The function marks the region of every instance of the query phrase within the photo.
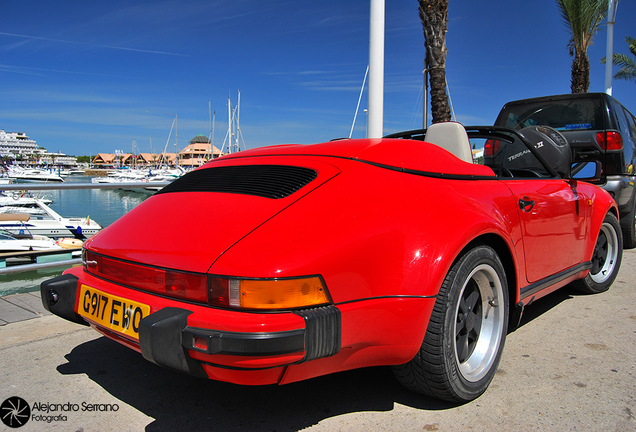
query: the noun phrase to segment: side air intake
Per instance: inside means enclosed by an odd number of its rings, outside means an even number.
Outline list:
[[[274,199],[284,198],[292,194],[306,185],[317,177],[316,171],[307,168],[282,165],[243,165],[239,166],[231,166],[213,167],[195,170],[174,181],[156,194],[183,192],[219,192],[252,195]]]

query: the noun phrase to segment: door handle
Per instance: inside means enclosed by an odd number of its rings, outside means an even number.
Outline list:
[[[523,199],[519,199],[519,207],[522,211],[526,212],[530,212],[534,206],[536,201],[532,200],[528,200],[521,198]]]

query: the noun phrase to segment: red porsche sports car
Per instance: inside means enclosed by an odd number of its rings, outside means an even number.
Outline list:
[[[469,401],[481,395],[494,377],[507,333],[517,325],[525,305],[569,283],[590,294],[609,289],[618,272],[623,254],[616,204],[607,192],[585,181],[600,177],[599,163],[572,160],[570,147],[559,131],[544,126],[516,130],[494,127],[465,128],[457,123],[440,123],[427,129],[380,139],[341,140],[313,145],[288,145],[254,149],[221,157],[171,183],[84,244],[83,265],[40,285],[45,308],[66,319],[93,326],[97,331],[135,350],[154,363],[192,375],[247,385],[284,384],[359,367],[390,365],[406,388],[451,401]],[[483,154],[472,155],[476,140],[483,140]]]

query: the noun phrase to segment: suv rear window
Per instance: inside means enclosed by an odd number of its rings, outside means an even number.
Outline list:
[[[545,125],[550,126],[560,131],[579,130],[605,130],[601,98],[592,99],[556,100],[505,106],[497,121],[497,126],[503,126],[515,129],[521,129],[525,127],[537,125]]]

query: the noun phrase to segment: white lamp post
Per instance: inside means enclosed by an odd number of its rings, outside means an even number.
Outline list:
[[[369,80],[367,138],[381,138],[383,134],[384,81],[384,45],[385,23],[385,0],[371,0],[370,17]]]
[[[606,57],[605,84],[605,91],[608,95],[612,96],[612,81],[613,75],[612,71],[613,61],[613,37],[617,6],[619,0],[609,0],[608,6],[607,23],[607,34]]]

